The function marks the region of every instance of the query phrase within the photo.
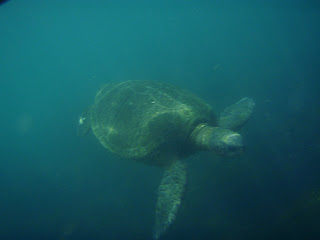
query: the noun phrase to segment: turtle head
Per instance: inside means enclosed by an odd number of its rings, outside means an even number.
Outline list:
[[[201,150],[207,150],[212,151],[219,155],[224,156],[235,156],[241,154],[243,151],[244,147],[241,135],[231,130],[223,128],[217,127],[212,127],[205,124],[200,124],[195,130],[192,135],[193,140],[194,140],[197,147]]]
[[[242,136],[239,134],[230,130],[221,128],[216,128],[213,132],[210,140],[208,145],[209,149],[215,152],[219,155],[226,156],[235,156],[240,154],[243,152],[244,144],[243,146]]]
[[[211,127],[204,124],[200,124],[196,129],[198,128],[196,136],[196,144],[204,149],[214,151],[219,155],[226,156],[234,156],[238,155],[243,152],[244,147],[241,135],[233,131],[240,129],[246,122],[247,122],[251,115],[254,108],[255,104],[254,100],[250,98],[244,98],[228,107],[223,111],[218,119],[218,127]]]

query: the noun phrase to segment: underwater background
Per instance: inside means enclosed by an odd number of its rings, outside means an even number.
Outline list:
[[[161,239],[320,239],[320,62],[320,4],[315,1],[137,1],[109,1],[105,0],[87,1],[74,1],[11,0],[0,5],[0,101],[1,107],[0,134],[0,239],[52,239],[56,240],[87,239],[151,239],[157,188],[163,173],[162,169],[123,159],[112,154],[102,147],[92,134],[79,138],[76,133],[79,115],[93,102],[95,94],[104,83],[131,80],[155,80],[170,83],[192,91],[207,101],[218,113],[243,97],[251,97],[257,102],[253,116],[241,131],[246,144],[245,155],[230,159],[218,157],[211,153],[199,153],[185,160],[188,165],[188,184],[181,207],[175,221]]]

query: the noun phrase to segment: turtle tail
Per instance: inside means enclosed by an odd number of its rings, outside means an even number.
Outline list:
[[[89,117],[90,111],[90,107],[84,111],[81,115],[78,121],[77,131],[77,135],[80,136],[86,136],[89,132],[91,128],[90,119],[90,115]]]
[[[174,161],[165,171],[162,179],[158,189],[158,194],[156,206],[155,217],[155,222],[153,236],[154,240],[159,239],[160,235],[164,233],[175,219],[178,209],[181,203],[181,199],[185,188],[186,180],[186,168],[185,164],[181,161]]]

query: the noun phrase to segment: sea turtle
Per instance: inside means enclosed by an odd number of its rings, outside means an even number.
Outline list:
[[[233,131],[238,129],[247,121],[251,114],[254,106],[254,101],[249,98],[243,98],[235,104],[225,109],[219,117],[215,116],[210,106],[204,101],[190,92],[164,82],[152,81],[124,81],[126,82],[106,84],[95,96],[94,104],[80,116],[78,131],[80,135],[84,135],[91,129],[96,137],[103,146],[112,152],[125,158],[138,160],[145,163],[164,167],[165,171],[158,190],[153,238],[157,239],[164,233],[175,218],[186,183],[186,167],[182,159],[198,151],[205,150],[211,151],[223,156],[232,156],[241,153],[243,149],[242,139],[241,135]]]

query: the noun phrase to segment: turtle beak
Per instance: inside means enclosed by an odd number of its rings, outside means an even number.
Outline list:
[[[240,134],[236,133],[232,133],[232,134],[225,136],[223,139],[224,144],[225,148],[225,152],[226,156],[234,156],[238,155],[242,153],[244,148],[242,137]]]

